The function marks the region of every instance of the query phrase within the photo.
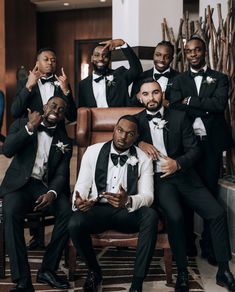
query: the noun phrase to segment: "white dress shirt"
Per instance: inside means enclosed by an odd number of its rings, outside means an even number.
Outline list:
[[[162,165],[165,161],[164,156],[167,156],[167,152],[165,146],[163,136],[163,129],[157,127],[156,124],[157,123],[161,121],[163,119],[157,118],[153,118],[149,123],[150,131],[153,143],[153,144],[158,151],[162,154],[163,154],[163,157],[160,156],[158,160],[154,161],[154,172],[161,172],[161,167]],[[159,111],[163,117],[164,110],[163,106]],[[154,115],[158,112],[151,112],[147,110],[147,114]],[[167,128],[167,123],[166,126]]]
[[[98,143],[88,147],[82,158],[81,166],[77,181],[74,190],[72,202],[74,202],[76,195],[77,190],[83,199],[91,199],[96,200],[98,196],[97,190],[95,182],[95,175],[96,165],[99,153],[104,143]],[[138,168],[138,172],[139,176],[137,190],[138,188],[138,193],[132,196],[132,208],[129,209],[129,211],[133,211],[143,206],[150,206],[153,201],[153,171],[152,160],[148,158],[144,152],[136,146],[138,161],[139,159]],[[127,165],[121,166],[114,166],[114,165],[111,159],[111,155],[109,155],[108,169],[106,187],[106,191],[114,192],[118,192],[120,183],[126,191],[127,186]],[[116,152],[112,146],[111,148],[111,152]],[[73,204],[73,210],[77,210],[76,209]]]
[[[197,118],[196,118],[193,124],[193,127],[195,135],[200,136],[205,136],[207,135],[205,127],[203,122],[201,118],[199,117]],[[195,79],[194,80],[196,85],[198,96],[199,94],[203,77],[201,76],[197,76],[193,78]],[[207,70],[207,66],[206,64],[203,68],[204,72]],[[197,71],[191,68],[190,70],[194,73],[197,73]],[[189,99],[189,103],[190,105],[190,101]]]
[[[160,85],[163,92],[165,92],[167,87],[168,82],[168,78],[163,76],[161,77],[157,80],[156,80]],[[155,81],[154,75],[155,73],[159,74],[163,74],[167,72],[170,72],[170,68],[167,69],[163,72],[159,72],[154,66],[153,74],[153,78]]]
[[[38,84],[41,96],[42,98],[42,102],[44,106],[47,102],[48,102],[49,98],[53,96],[54,95],[55,85],[51,82],[47,82],[44,84],[43,85],[40,79],[38,80]],[[52,76],[48,77],[49,78]]]

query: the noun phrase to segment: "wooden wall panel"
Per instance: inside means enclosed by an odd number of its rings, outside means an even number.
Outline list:
[[[3,57],[5,62],[5,76],[4,76],[6,100],[6,112],[4,120],[3,130],[4,134],[9,125],[13,119],[12,118],[10,112],[10,107],[13,99],[16,93],[16,73],[22,64],[28,68],[32,68],[34,64],[35,60],[36,44],[36,10],[34,5],[30,1],[26,0],[5,0],[5,21],[3,18],[5,29],[5,41],[4,45],[5,49],[5,56]]]
[[[48,46],[53,47],[57,53],[57,60],[58,64],[57,68],[57,72],[59,72],[61,67],[63,66],[74,90],[74,85],[75,59],[74,44],[75,40],[105,38],[111,38],[112,34],[112,9],[111,7],[104,8],[83,9],[75,10],[54,12],[38,13],[38,18],[37,22],[38,30],[38,48]]]

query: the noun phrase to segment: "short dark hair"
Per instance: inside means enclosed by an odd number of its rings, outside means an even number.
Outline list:
[[[173,57],[174,53],[174,48],[173,44],[169,41],[166,41],[164,40],[160,42],[156,45],[155,49],[159,46],[165,46],[169,48],[171,51]]]
[[[43,52],[48,51],[53,52],[56,56],[56,53],[54,49],[50,47],[42,47],[44,48],[40,48],[37,52],[36,57],[37,57]]]
[[[150,83],[154,82],[160,85],[155,79],[152,78],[154,77],[148,77],[146,78],[145,78],[139,81],[138,85],[137,86],[137,92],[136,90],[137,94],[139,92],[142,85],[146,83]]]
[[[53,96],[52,96],[48,99],[47,104],[51,99],[55,98],[59,98],[63,100],[65,103],[67,108],[68,104],[68,102],[67,98],[66,98],[61,95],[55,95]]]
[[[206,44],[204,40],[198,35],[194,34],[196,35],[192,35],[187,42],[187,43],[193,40],[197,40],[201,42],[203,46],[203,49],[206,50]]]
[[[124,115],[122,116],[118,119],[117,124],[122,120],[124,119],[136,124],[137,132],[138,134],[139,132],[139,127],[140,129],[139,124],[139,122],[137,118],[133,115]]]
[[[91,53],[93,56],[94,50],[98,47],[103,47],[107,44],[102,44],[98,43],[95,45],[94,46],[92,49]],[[111,51],[108,50],[109,57],[111,57]]]

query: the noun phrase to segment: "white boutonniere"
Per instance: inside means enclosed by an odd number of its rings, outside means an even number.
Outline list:
[[[54,85],[57,87],[61,86],[60,85],[60,83],[57,79],[55,82],[54,80]]]
[[[135,166],[139,161],[137,157],[132,155],[133,156],[131,156],[127,159],[126,163],[132,166]]]
[[[106,85],[109,87],[117,85],[116,84],[116,83],[115,79],[113,75],[109,75],[111,76],[107,76],[106,79]]]
[[[166,126],[166,124],[169,122],[165,120],[161,120],[158,122],[154,122],[153,120],[153,122],[155,126],[154,128],[161,129],[165,128],[167,131],[168,129]]]
[[[209,76],[207,76],[203,83],[205,83],[209,85],[216,82],[216,78],[213,78]]]
[[[58,150],[60,150],[64,155],[65,153],[66,152],[70,150],[69,145],[70,144],[63,144],[63,142],[59,141],[58,142],[58,143],[53,146],[56,146]]]

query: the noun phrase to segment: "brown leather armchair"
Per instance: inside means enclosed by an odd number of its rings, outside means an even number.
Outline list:
[[[124,108],[79,108],[77,118],[76,143],[78,147],[77,150],[77,172],[79,172],[82,157],[85,151],[88,146],[98,142],[104,142],[112,139],[112,135],[115,124],[120,117],[127,114],[135,114],[143,110],[142,108],[126,107]],[[103,233],[95,235],[92,235],[93,244],[96,246],[117,246],[136,247],[137,244],[138,234],[126,234],[114,231],[115,230],[110,230]],[[172,281],[172,257],[167,235],[164,231],[162,222],[160,222],[158,228],[158,239],[156,243],[156,248],[160,248],[164,250],[164,259],[166,275],[166,281],[169,285]],[[72,280],[76,267],[76,251],[70,240],[69,247],[69,256],[68,260],[69,276],[70,280]]]

